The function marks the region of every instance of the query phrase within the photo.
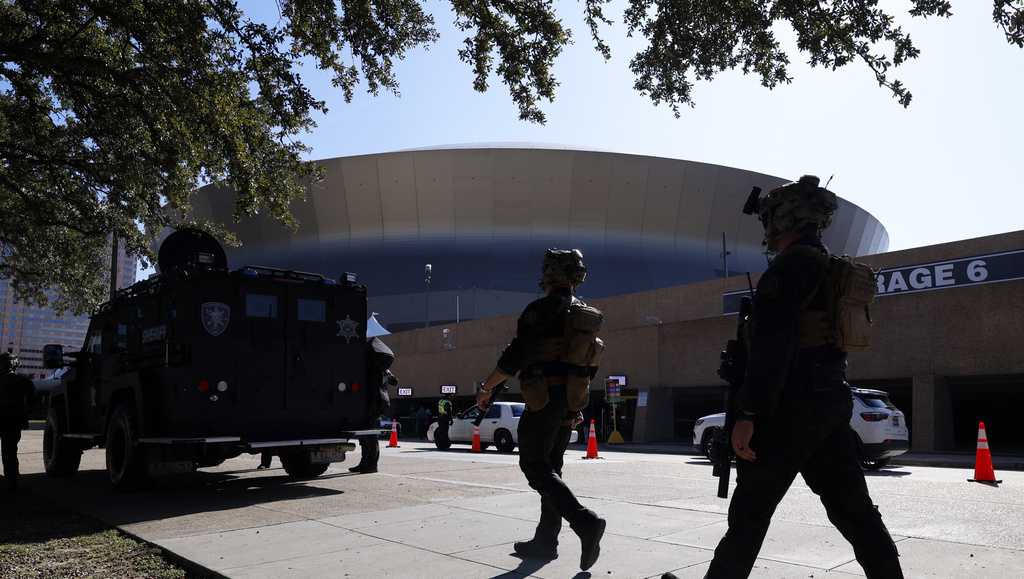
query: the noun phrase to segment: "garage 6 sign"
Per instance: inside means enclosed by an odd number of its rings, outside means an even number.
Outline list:
[[[1007,281],[1024,278],[1024,250],[1014,251],[926,264],[883,269],[876,275],[877,293],[879,297],[889,295],[920,292],[964,286]]]
[[[901,266],[879,270],[876,276],[876,290],[879,297],[889,296],[1024,279],[1024,250],[1011,251],[917,265]],[[738,313],[741,298],[750,294],[749,290],[735,290],[722,294],[724,316]]]

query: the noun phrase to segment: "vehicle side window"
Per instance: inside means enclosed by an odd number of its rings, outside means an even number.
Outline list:
[[[511,407],[513,417],[521,417],[525,411],[525,404],[513,404]]]
[[[475,419],[479,415],[480,411],[478,407],[474,406],[462,414],[461,418],[468,419]]]
[[[86,340],[85,349],[89,354],[102,354],[102,332],[94,332],[89,335]]]
[[[297,300],[297,316],[299,321],[314,322],[324,322],[326,318],[326,302],[322,300],[308,299],[300,299]]]
[[[278,316],[278,298],[272,295],[256,294],[246,294],[246,313],[247,317],[276,319]]]
[[[501,406],[497,405],[492,405],[489,409],[485,417],[485,418],[490,419],[497,419],[501,418]]]

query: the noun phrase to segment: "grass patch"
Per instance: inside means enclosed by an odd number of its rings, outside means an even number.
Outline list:
[[[0,577],[39,578],[143,578],[176,579],[196,576],[167,560],[160,550],[130,537],[95,520],[55,506],[25,492],[13,496],[4,493],[0,497]]]

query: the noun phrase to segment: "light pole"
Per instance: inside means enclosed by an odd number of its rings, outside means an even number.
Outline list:
[[[429,327],[429,303],[432,268],[431,264],[427,263],[424,268],[425,281],[427,290],[425,298],[425,328]]]

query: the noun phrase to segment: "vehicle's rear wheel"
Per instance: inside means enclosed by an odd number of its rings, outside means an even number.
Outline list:
[[[515,447],[515,443],[510,432],[506,430],[500,430],[495,433],[495,444],[499,452],[506,453],[511,453]]]
[[[144,449],[138,444],[136,420],[134,411],[129,404],[123,403],[116,407],[109,420],[105,442],[106,466],[110,480],[115,489],[126,490],[137,488],[148,482],[147,464]]]
[[[69,477],[76,473],[79,468],[83,449],[74,441],[64,438],[66,427],[60,417],[56,408],[51,407],[48,412],[43,439],[43,455],[45,472],[50,477]]]
[[[311,461],[310,453],[307,451],[293,451],[280,454],[280,457],[283,467],[287,474],[294,479],[306,479],[315,478],[323,474],[329,468],[329,463],[315,463]]]
[[[701,447],[701,451],[708,460],[712,462],[716,462],[717,454],[714,442],[721,429],[717,427],[708,427],[704,432],[702,436]]]
[[[862,459],[861,462],[862,467],[866,470],[878,470],[884,467],[890,463],[891,459],[887,458],[883,458],[881,459],[876,459],[870,460],[866,459]]]

